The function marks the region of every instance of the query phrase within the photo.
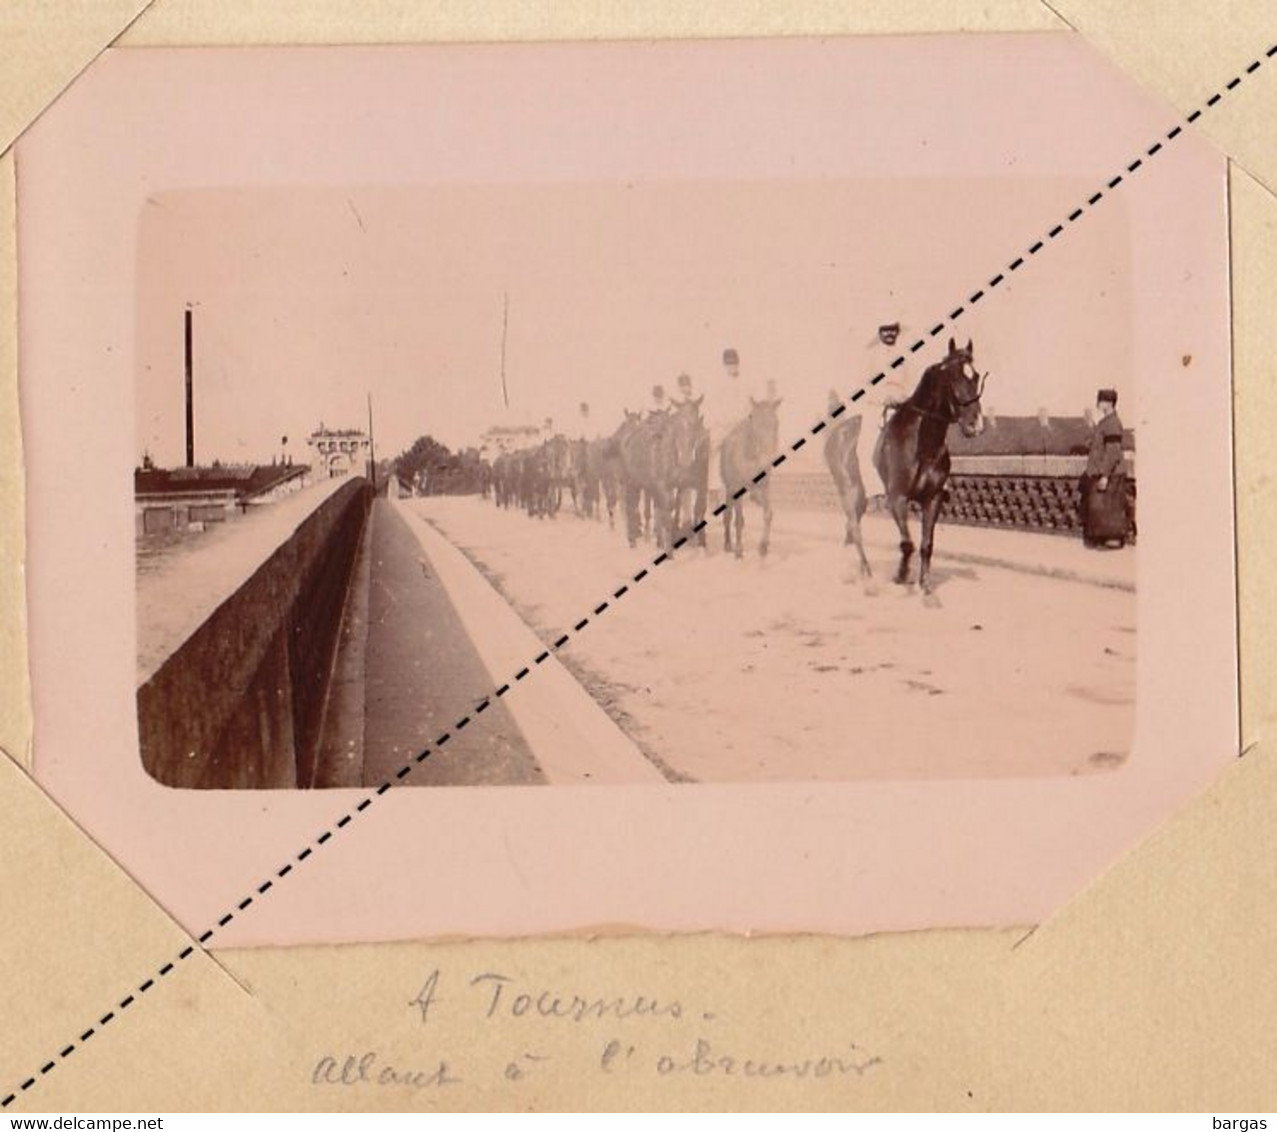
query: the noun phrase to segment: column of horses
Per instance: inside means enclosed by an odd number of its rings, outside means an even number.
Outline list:
[[[651,537],[659,548],[668,549],[683,538],[705,546],[711,465],[716,461],[723,492],[724,546],[739,556],[743,553],[744,499],[752,499],[762,507],[763,527],[758,546],[761,555],[767,552],[772,515],[768,478],[760,475],[777,453],[779,399],[751,403],[751,411],[716,444],[701,415],[702,398],[688,399],[646,414],[627,410],[614,432],[601,438],[571,440],[560,434],[524,449],[499,455],[492,463],[493,502],[500,509],[521,509],[534,518],[554,518],[569,497],[574,514],[616,527],[619,509],[623,508],[624,530],[630,546]]]

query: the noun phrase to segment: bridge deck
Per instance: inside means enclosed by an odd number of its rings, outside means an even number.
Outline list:
[[[754,552],[761,512],[747,506],[746,559],[736,562],[721,552],[721,527],[712,529],[709,551],[687,548],[597,619],[560,654],[562,661],[644,752],[675,780],[722,782],[1066,775],[1102,772],[1123,764],[1133,744],[1136,666],[1135,548],[1105,553],[1051,535],[946,527],[937,535],[937,607],[927,607],[918,593],[891,584],[899,536],[890,520],[870,515],[863,524],[877,584],[874,593],[846,581],[852,553],[841,545],[841,516],[827,512],[777,512],[770,556],[761,563]],[[404,505],[424,515],[479,566],[544,641],[570,627],[655,555],[650,543],[631,551],[618,530],[565,513],[540,521],[472,497],[413,499]]]
[[[541,651],[541,644],[471,563],[407,505],[382,498],[373,505],[362,575],[358,568],[347,607],[343,643],[337,659],[324,744],[326,755],[318,786],[376,785],[391,779],[447,729],[451,736],[404,780],[405,785],[453,786],[662,782],[662,775],[552,657],[509,697],[496,698],[491,694]],[[452,728],[484,699],[490,704],[461,731]]]
[[[354,724],[345,714],[354,706],[349,700],[339,703],[326,731],[351,738],[328,745],[362,753],[360,772],[363,785],[375,785],[393,777],[492,687],[492,680],[426,552],[399,510],[386,499],[377,499],[370,518],[366,599],[355,590],[353,599],[366,601],[366,640],[347,641],[338,662],[339,672],[354,647],[362,658],[363,689],[362,718]],[[419,785],[532,784],[545,779],[519,726],[503,703],[496,703],[485,715],[482,725],[462,730],[415,768],[408,782]]]

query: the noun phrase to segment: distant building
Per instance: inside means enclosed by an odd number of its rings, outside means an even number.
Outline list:
[[[1005,416],[985,412],[985,430],[976,437],[966,437],[958,428],[950,428],[947,445],[954,456],[1070,456],[1085,455],[1089,449],[1093,425],[1085,416],[1052,416],[1044,410],[1033,416]],[[1124,433],[1123,450],[1133,453],[1135,446],[1134,430],[1128,429]]]
[[[507,453],[536,445],[547,435],[540,426],[533,425],[516,425],[512,426],[492,426],[480,436],[480,451],[483,456],[491,459]]]
[[[353,473],[364,474],[367,467],[371,449],[371,442],[367,432],[356,429],[327,429],[321,421],[320,427],[307,438],[307,444],[316,451],[316,465],[320,475],[330,477],[347,475]]]
[[[207,524],[225,521],[253,506],[272,502],[305,486],[310,482],[310,466],[287,464],[255,465],[215,465],[203,467],[156,468],[149,458],[134,473],[136,532],[138,536],[159,534],[166,531],[204,528]]]

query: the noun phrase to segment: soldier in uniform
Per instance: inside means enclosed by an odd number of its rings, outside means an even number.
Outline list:
[[[588,442],[596,439],[599,435],[599,428],[591,416],[590,405],[586,402],[579,403],[580,431],[579,439]]]
[[[711,389],[703,410],[703,414],[710,433],[711,443],[715,453],[719,450],[726,435],[750,414],[752,400],[756,398],[757,386],[752,376],[742,374],[739,353],[734,347],[728,347],[722,351],[722,373]]]
[[[883,426],[889,413],[912,394],[913,386],[907,371],[908,363],[890,369],[890,363],[898,353],[894,348],[902,332],[902,327],[899,321],[879,325],[876,335],[869,343],[869,348],[874,351],[874,364],[878,364],[886,375],[882,381],[868,386],[864,397],[858,402],[864,409],[870,428],[877,430],[874,451],[869,462],[872,469],[877,469],[877,453],[883,439]]]
[[[1079,483],[1084,543],[1089,546],[1101,545],[1112,540],[1124,541],[1129,533],[1128,527],[1125,465],[1122,446],[1124,429],[1116,410],[1117,394],[1114,389],[1100,389],[1097,394],[1096,404],[1098,416],[1092,431],[1086,469]]]
[[[669,401],[662,384],[653,385],[651,392],[652,402],[649,411],[649,418],[664,415],[669,407]]]

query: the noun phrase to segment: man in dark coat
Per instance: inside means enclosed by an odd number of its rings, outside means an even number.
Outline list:
[[[1124,518],[1126,507],[1125,466],[1122,449],[1124,429],[1116,410],[1117,394],[1114,389],[1100,389],[1097,394],[1097,409],[1099,416],[1093,428],[1086,469],[1080,481],[1084,540],[1090,545],[1111,537],[1094,529],[1096,514],[1114,509]],[[1094,493],[1103,493],[1102,499]]]

